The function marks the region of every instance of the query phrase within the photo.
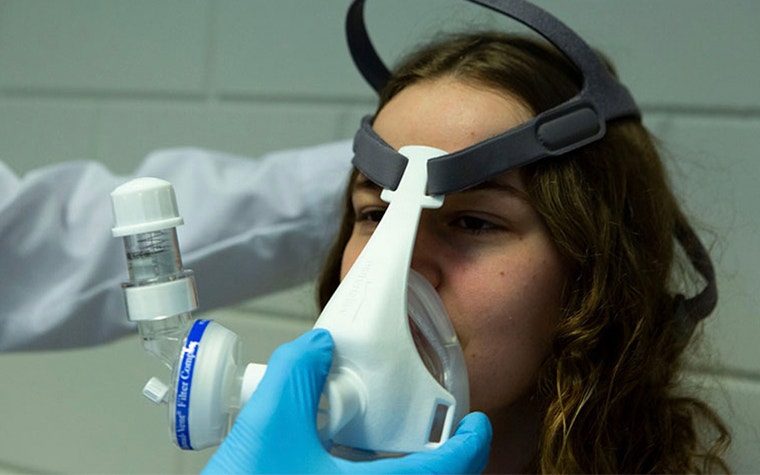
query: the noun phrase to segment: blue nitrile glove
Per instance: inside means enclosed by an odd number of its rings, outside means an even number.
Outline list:
[[[481,473],[487,463],[492,433],[490,423],[483,413],[473,413],[463,418],[454,436],[436,450],[411,454],[403,457],[366,462],[353,462],[334,457],[323,448],[317,435],[316,418],[320,396],[332,361],[333,340],[328,331],[320,329],[309,332],[294,341],[279,347],[271,357],[266,373],[260,384],[240,413],[231,431],[204,469],[204,474],[261,473],[357,473]]]

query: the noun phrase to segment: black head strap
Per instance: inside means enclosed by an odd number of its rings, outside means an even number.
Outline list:
[[[428,161],[428,193],[434,196],[463,190],[504,172],[521,167],[546,157],[562,155],[602,138],[605,134],[607,121],[625,117],[640,118],[640,111],[626,87],[616,79],[602,60],[584,40],[562,22],[547,12],[523,0],[468,0],[519,21],[549,41],[576,66],[584,78],[581,91],[569,100],[504,133],[459,151]],[[396,189],[408,161],[379,137],[372,128],[372,116],[364,117],[354,140],[354,165],[369,179],[385,188]],[[685,336],[690,335],[696,322],[710,314],[718,301],[713,267],[708,254],[692,229],[680,222],[675,233],[694,266],[707,282],[706,288],[695,296],[687,299],[680,295],[676,299],[675,317],[683,323]],[[349,49],[357,67],[369,84],[379,93],[391,75],[370,41],[363,18],[364,0],[353,0],[347,13],[346,30]]]
[[[609,71],[605,64],[586,42],[560,21],[534,5],[520,0],[470,0],[521,22],[545,38],[574,63],[584,77],[581,91],[573,98],[500,135],[474,145],[468,148],[430,161],[428,186],[429,194],[443,194],[461,190],[482,182],[498,174],[520,167],[549,156],[558,156],[604,137],[607,121],[623,117],[640,117],[639,110],[629,92]],[[372,131],[370,120],[365,120],[355,139],[355,153],[354,164],[371,179],[388,188],[396,189],[407,160],[400,154],[383,150],[391,148]],[[359,70],[372,87],[379,92],[387,82],[390,74],[370,42],[363,19],[364,0],[355,0],[349,8],[346,25],[349,48]],[[383,155],[384,160],[374,160],[379,155]]]
[[[714,268],[709,254],[692,228],[680,219],[676,221],[675,235],[694,267],[706,281],[705,287],[696,295],[690,298],[685,298],[682,294],[675,295],[674,312],[678,326],[678,330],[684,344],[688,342],[698,322],[704,319],[713,311],[717,304],[718,294]]]

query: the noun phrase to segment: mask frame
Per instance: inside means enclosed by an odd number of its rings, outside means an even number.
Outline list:
[[[641,120],[641,112],[627,88],[613,75],[603,61],[583,39],[561,21],[542,9],[523,0],[467,0],[520,22],[548,41],[572,62],[583,78],[581,90],[574,97],[555,107],[540,113],[532,119],[501,134],[456,152],[435,158],[428,162],[428,195],[442,195],[459,191],[483,182],[492,177],[548,157],[560,156],[605,137],[607,121],[625,118]],[[674,234],[695,268],[706,281],[704,289],[689,299],[680,294],[676,295],[674,313],[680,323],[683,340],[688,341],[697,323],[713,311],[717,303],[717,288],[714,269],[709,254],[693,230],[679,216]],[[373,116],[365,116],[355,136],[353,165],[373,182],[387,189],[396,190],[408,161],[372,130]],[[364,21],[364,0],[353,0],[346,15],[346,31],[348,46],[354,63],[366,81],[378,94],[384,88],[391,74],[372,45]]]

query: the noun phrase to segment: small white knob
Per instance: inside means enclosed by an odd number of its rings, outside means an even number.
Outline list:
[[[143,389],[143,395],[156,404],[160,404],[166,401],[170,387],[158,378],[152,377],[147,383]]]

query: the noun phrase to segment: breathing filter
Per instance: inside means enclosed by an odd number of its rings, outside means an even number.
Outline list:
[[[427,160],[446,152],[427,147],[407,147],[401,150],[410,162],[396,191],[384,190],[382,197],[390,206],[366,246],[316,321],[315,327],[328,329],[335,343],[333,363],[324,390],[317,422],[321,439],[337,454],[350,458],[375,457],[379,454],[415,452],[435,448],[447,440],[469,408],[469,391],[463,354],[438,294],[424,278],[409,268],[421,209],[440,206],[444,198],[426,196]],[[223,440],[242,405],[248,400],[266,371],[266,365],[242,362],[242,343],[238,335],[215,321],[192,318],[199,305],[192,272],[183,268],[176,230],[182,223],[171,183],[154,178],[138,178],[116,188],[111,194],[115,221],[113,235],[124,239],[129,279],[123,286],[129,320],[136,322],[144,349],[164,363],[172,373],[168,382],[153,377],[142,391],[153,402],[167,405],[173,441],[182,449],[195,450],[215,446]]]

